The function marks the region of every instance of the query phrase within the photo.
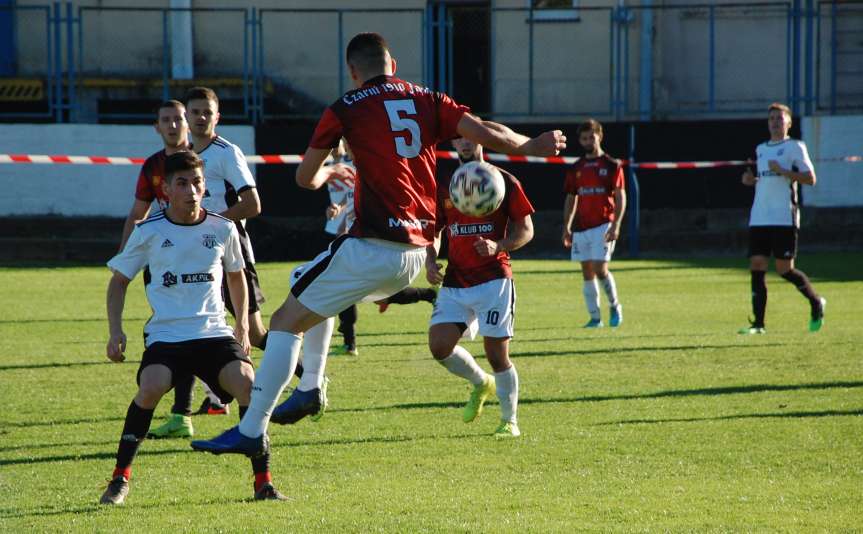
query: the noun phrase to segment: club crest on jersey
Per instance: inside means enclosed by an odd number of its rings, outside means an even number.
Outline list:
[[[164,273],[162,277],[163,279],[163,287],[170,287],[177,284],[177,276],[172,273],[168,271]]]
[[[161,246],[161,248],[167,248],[172,247],[174,246],[172,242],[168,239],[166,238],[163,242]]]
[[[608,169],[603,168],[598,171],[599,176],[607,176],[608,172]]]
[[[492,233],[494,230],[494,223],[480,223],[462,224],[454,223],[449,226],[450,235],[454,237],[461,236],[472,236]]]
[[[782,156],[784,153],[784,148],[780,149],[779,149],[777,153],[778,156]]]
[[[203,246],[209,249],[214,248],[217,242],[215,234],[203,234],[202,238],[202,242]]]
[[[452,199],[447,198],[446,200],[445,198],[444,205],[445,209],[450,209],[454,208],[454,206],[451,200]]]

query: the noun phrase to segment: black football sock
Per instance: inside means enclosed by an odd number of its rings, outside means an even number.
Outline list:
[[[268,453],[258,457],[250,458],[253,472],[255,479],[255,491],[258,491],[262,485],[272,480],[270,472],[269,459],[269,453]],[[239,406],[239,416],[241,420],[248,408],[248,406]]]
[[[416,303],[422,301],[433,302],[436,297],[435,291],[429,288],[422,289],[412,287],[408,287],[387,298],[387,302],[391,304],[399,304],[403,305]]]
[[[190,374],[183,376],[177,376],[174,386],[174,403],[171,409],[171,413],[190,416],[192,408],[193,392],[195,381],[195,376]]]
[[[354,347],[356,343],[354,326],[357,321],[358,313],[356,305],[353,305],[339,313],[340,324],[337,330],[343,334],[344,344],[349,346]]]
[[[765,280],[766,271],[751,271],[752,310],[755,318],[753,326],[763,328],[767,302],[767,288]]]
[[[118,448],[116,466],[114,475],[123,474],[128,480],[130,477],[131,465],[141,443],[145,439],[151,423],[154,411],[153,409],[146,410],[138,406],[133,400],[128,408],[122,433]]]
[[[820,311],[821,307],[820,297],[815,291],[810,282],[806,274],[797,269],[792,269],[781,276],[794,285],[802,295],[809,300],[813,315]]]

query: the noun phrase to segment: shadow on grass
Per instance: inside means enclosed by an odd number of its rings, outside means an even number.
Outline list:
[[[20,511],[14,508],[0,509],[0,518],[18,518],[36,516],[49,516],[71,514],[88,514],[111,513],[110,510],[117,510],[118,507],[100,505],[95,503],[90,505],[64,509],[52,510],[46,510],[42,508],[30,511]],[[199,501],[183,503],[188,506],[207,506],[233,504],[247,502],[254,502],[253,499],[245,497],[231,498],[223,496],[218,498],[210,498]],[[131,507],[135,509],[145,510],[150,509],[176,509],[176,503],[155,503],[151,504],[138,504],[126,505],[125,508]],[[98,496],[97,493],[94,502]]]
[[[51,323],[73,323],[96,322],[106,322],[106,318],[104,316],[100,317],[89,318],[85,317],[65,318],[41,318],[19,319],[0,319],[0,324],[28,324]],[[124,317],[124,320],[129,321],[146,321],[148,317]]]
[[[93,441],[85,442],[53,443],[30,444],[4,447],[0,447],[0,453],[21,450],[25,450],[48,449],[58,447],[104,446],[114,444],[118,441],[114,439],[112,440]]]
[[[578,355],[607,354],[613,354],[652,351],[691,351],[709,349],[726,349],[730,348],[751,349],[758,349],[768,347],[797,346],[796,344],[782,343],[740,344],[715,344],[685,345],[657,346],[623,347],[595,349],[588,349],[553,351],[512,352],[511,356],[516,358],[535,357]]]
[[[113,362],[106,359],[103,361],[65,362],[52,362],[36,363],[18,364],[0,365],[0,371],[35,369],[54,368],[82,367],[89,366],[114,365],[118,362]],[[140,360],[134,360],[126,359],[122,364],[140,364]]]
[[[801,411],[745,414],[699,418],[680,418],[658,419],[639,419],[615,421],[595,424],[594,426],[602,426],[632,424],[650,424],[684,422],[701,422],[769,418],[810,418],[844,416],[859,416],[863,415],[863,408],[854,410]]]
[[[99,423],[125,421],[125,416],[115,416],[113,417],[103,417],[99,418],[93,417],[88,417],[69,419],[30,421],[4,422],[0,423],[0,428],[5,431],[9,428],[27,428],[45,426],[74,425],[79,424]]]
[[[602,395],[572,397],[526,398],[519,399],[519,405],[617,401],[622,400],[636,400],[699,396],[712,396],[769,392],[834,389],[839,388],[863,388],[863,381],[839,381],[834,382],[799,384],[761,384],[681,390],[670,390],[639,394]],[[464,405],[464,401],[442,401],[442,402],[408,403],[366,408],[329,409],[327,413],[378,411],[397,409],[420,409],[459,408]]]
[[[56,455],[40,457],[31,457],[8,459],[0,459],[0,466],[9,465],[27,464],[48,463],[68,461],[97,460],[107,460],[116,458],[116,450],[96,453],[78,454]],[[137,455],[162,455],[179,453],[192,452],[190,448],[183,448],[181,449],[149,450],[140,450]]]

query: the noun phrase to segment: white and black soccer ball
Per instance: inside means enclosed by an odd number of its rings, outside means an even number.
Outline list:
[[[471,161],[460,166],[455,172],[450,182],[449,189],[450,198],[455,208],[463,214],[474,217],[482,217],[490,214],[499,208],[505,196],[505,184],[503,176],[497,168],[490,164],[482,161]]]

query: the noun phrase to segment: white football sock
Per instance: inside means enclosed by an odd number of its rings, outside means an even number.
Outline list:
[[[583,291],[586,306],[589,314],[592,319],[600,319],[600,302],[598,285],[595,277],[593,280],[584,280]]]
[[[613,308],[619,304],[615,280],[611,272],[609,272],[607,278],[600,278],[599,281],[606,295],[609,302],[609,305]]]
[[[247,437],[259,437],[266,431],[273,409],[288,381],[292,377],[297,363],[302,337],[286,332],[270,330],[263,359],[257,371],[251,394],[251,400],[247,410],[239,425],[240,432]]]
[[[203,390],[212,403],[220,405],[223,404],[219,396],[214,393],[207,383],[200,379],[200,383]]]
[[[486,374],[478,365],[476,361],[470,353],[464,348],[457,345],[450,356],[442,360],[437,361],[452,373],[469,381],[474,385],[480,385],[486,380]]]
[[[517,423],[518,386],[519,387],[518,375],[514,366],[502,372],[495,372],[496,388],[496,392],[500,402],[501,410],[501,419],[508,422]]]
[[[316,388],[321,388],[324,380],[326,362],[335,322],[335,319],[331,317],[309,329],[304,335],[302,349],[303,373],[297,388],[301,391],[309,391]]]

